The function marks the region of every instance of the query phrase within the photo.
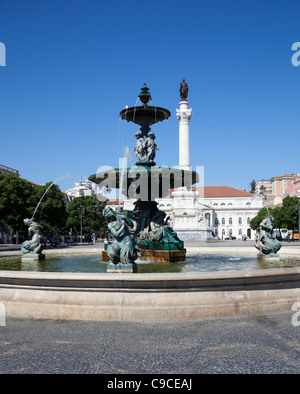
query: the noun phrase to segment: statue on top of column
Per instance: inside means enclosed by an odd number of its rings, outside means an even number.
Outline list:
[[[180,85],[180,89],[179,89],[181,100],[186,100],[187,102],[188,92],[188,85],[185,81],[185,79],[183,79]]]

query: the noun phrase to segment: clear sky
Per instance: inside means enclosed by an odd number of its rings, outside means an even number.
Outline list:
[[[80,177],[87,177],[96,172],[98,167],[105,165],[117,167],[124,148],[128,145],[133,155],[134,134],[139,127],[120,120],[119,113],[126,105],[134,106],[144,81],[150,87],[153,105],[167,108],[172,114],[169,120],[152,127],[159,147],[156,159],[157,165],[178,165],[178,121],[175,114],[180,100],[179,85],[184,77],[189,85],[189,102],[193,112],[190,127],[192,167],[205,166],[205,185],[223,185],[248,189],[250,181],[290,173],[299,173],[299,130],[300,68],[292,65],[292,44],[300,40],[299,18],[300,12],[300,0],[153,0],[149,1],[125,0],[0,0],[0,41],[6,45],[6,67],[0,67],[0,163],[19,170],[22,177],[41,184],[52,181],[67,173]],[[73,185],[73,179],[58,182],[63,191]]]

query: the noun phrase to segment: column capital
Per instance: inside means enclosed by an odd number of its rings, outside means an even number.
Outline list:
[[[176,115],[179,121],[190,121],[190,120],[192,116],[192,109],[190,108],[179,108],[181,109],[176,109]]]

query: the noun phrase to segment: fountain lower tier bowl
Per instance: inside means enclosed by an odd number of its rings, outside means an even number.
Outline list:
[[[166,109],[159,107],[149,106],[145,105],[143,106],[131,107],[125,109],[120,112],[120,117],[124,120],[132,122],[141,126],[150,126],[160,121],[163,121],[167,119],[171,116],[171,113]]]
[[[153,201],[157,198],[162,198],[170,195],[170,190],[182,187],[190,187],[194,184],[199,182],[199,177],[198,172],[166,167],[152,166],[142,166],[137,166],[123,169],[113,168],[107,170],[90,176],[89,180],[97,184],[101,187],[109,189],[120,189],[123,195],[129,198],[139,198],[144,201]]]

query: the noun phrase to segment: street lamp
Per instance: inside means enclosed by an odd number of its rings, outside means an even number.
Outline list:
[[[85,212],[85,207],[81,205],[77,208],[77,212],[80,214],[81,218],[80,234],[80,242],[82,245],[82,231],[83,223],[83,219]]]

